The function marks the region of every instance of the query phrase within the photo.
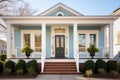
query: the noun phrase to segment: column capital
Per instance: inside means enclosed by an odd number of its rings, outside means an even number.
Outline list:
[[[111,23],[110,22],[109,27],[111,27],[115,24],[113,23]]]
[[[78,23],[73,23],[73,25],[78,25]]]
[[[46,23],[41,23],[41,25],[46,25]]]

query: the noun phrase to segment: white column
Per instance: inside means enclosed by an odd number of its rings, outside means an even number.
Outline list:
[[[44,71],[44,67],[46,55],[46,24],[44,23],[42,23],[42,48],[41,61],[41,72],[43,72]]]
[[[42,53],[45,54],[46,54],[46,26],[44,22],[42,25]]]
[[[12,38],[12,42],[11,40],[12,44],[11,43],[12,47],[12,53],[11,54],[17,55],[17,51],[16,53],[15,49],[16,51],[15,46],[15,42],[14,44],[15,40],[14,42],[15,36],[15,30],[14,26],[12,26],[11,31],[12,31],[11,36]]]
[[[7,24],[7,58],[11,58],[11,25],[9,24]]]
[[[74,46],[73,45],[74,49],[74,57],[75,59],[75,54],[79,53],[78,52],[78,37],[77,28],[77,24],[74,24],[73,29],[73,38],[74,44],[73,42]]]
[[[109,48],[110,54],[110,58],[111,58],[115,57],[113,55],[113,50],[114,46],[113,48],[114,42],[113,38],[114,40],[113,34],[114,36],[113,28],[113,24],[110,24],[109,29]]]

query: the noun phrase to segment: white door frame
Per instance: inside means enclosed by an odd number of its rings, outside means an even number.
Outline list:
[[[55,57],[55,35],[65,35],[65,57],[68,57],[69,59],[69,25],[59,25],[61,26],[57,25],[51,25],[51,57]],[[65,33],[55,33],[55,29],[57,29],[58,28],[64,28],[65,29]]]

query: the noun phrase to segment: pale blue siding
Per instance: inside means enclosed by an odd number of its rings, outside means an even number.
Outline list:
[[[99,39],[99,44],[98,44],[100,52],[99,50],[99,54],[96,54],[95,58],[96,57],[102,57],[103,53],[102,47],[103,49],[104,45],[104,30],[101,28],[99,31],[99,37],[98,41]]]
[[[78,30],[100,30],[100,27],[98,26],[80,26],[79,25]]]
[[[51,16],[57,16],[55,15],[59,12],[61,12],[65,15],[63,16],[71,16],[71,14],[69,12],[62,9],[59,9],[55,11],[48,15]]]
[[[16,37],[14,38],[15,40],[14,39],[15,43],[15,47],[21,47],[21,33],[19,29],[16,29],[15,32],[14,36]]]
[[[51,27],[49,26],[47,27],[46,28],[46,58],[50,58],[51,56]]]
[[[71,25],[69,28],[69,58],[73,58],[73,27]]]
[[[20,26],[19,29],[22,30],[41,30],[41,26]]]
[[[15,47],[17,50],[17,57],[22,57],[26,55],[22,54],[21,53],[21,48],[20,50],[21,46],[21,34],[20,29],[16,29],[15,32],[14,36],[15,36],[14,40],[15,38],[14,42],[15,40]]]

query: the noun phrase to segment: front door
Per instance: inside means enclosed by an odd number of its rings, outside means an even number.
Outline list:
[[[55,58],[65,58],[65,35],[55,35]]]

